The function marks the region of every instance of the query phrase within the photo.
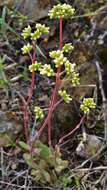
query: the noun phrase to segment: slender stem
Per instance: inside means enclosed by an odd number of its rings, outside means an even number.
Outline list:
[[[59,44],[60,49],[62,49],[62,18],[61,16],[59,22],[60,20],[60,26],[59,39],[60,39]]]
[[[32,76],[31,83],[28,93],[27,106],[28,106],[32,98],[34,88],[35,80],[35,72],[32,72]]]
[[[60,74],[61,68],[59,68],[57,69],[56,80],[54,90],[52,96],[50,107],[49,115],[48,122],[48,144],[51,145],[51,122],[52,114],[55,108],[55,106],[53,105],[55,105],[58,93],[58,90],[61,82],[60,81]],[[61,50],[62,48],[62,18],[61,16],[59,22],[60,24],[59,29],[60,27],[59,36],[59,46]]]
[[[57,69],[56,77],[55,86],[52,93],[51,97],[51,101],[49,110],[48,115],[45,120],[43,124],[40,128],[38,133],[39,135],[40,136],[45,127],[48,126],[48,144],[51,145],[51,127],[52,129],[51,124],[51,122],[52,114],[56,107],[59,105],[60,101],[56,103],[57,99],[58,92],[61,82],[60,77],[61,67]],[[62,49],[62,17],[60,17],[59,24],[59,48]]]
[[[32,72],[31,84],[30,85],[28,92],[28,99],[27,100],[25,105],[24,103],[24,115],[23,113],[24,117],[24,128],[26,140],[27,143],[29,139],[29,127],[28,129],[29,118],[28,107],[31,101],[33,93],[35,82],[35,72]],[[31,58],[32,62],[32,65],[36,60],[36,48],[34,45],[33,52],[33,58]]]
[[[25,134],[26,142],[28,142],[28,136],[29,134],[28,129],[28,125],[27,121],[30,119],[28,119],[29,115],[28,117],[28,111],[24,109],[24,114],[23,112],[24,118],[24,130]]]
[[[42,132],[48,123],[49,119],[51,119],[52,114],[53,112],[56,108],[63,100],[62,99],[60,100],[55,104],[54,99],[55,101],[56,93],[56,86],[55,86],[52,96],[52,98],[49,110],[48,114],[44,122],[43,123],[43,124],[40,128],[38,132],[38,136],[40,137],[42,133]],[[48,126],[49,128],[49,125]],[[48,134],[48,136],[49,136],[49,135]]]
[[[48,120],[48,142],[49,146],[52,146],[51,137],[51,132],[52,128],[51,121],[51,113],[50,116]]]
[[[42,133],[42,132],[46,126],[48,122],[49,116],[49,112],[46,118],[43,123],[38,132],[38,137],[40,137]]]
[[[76,130],[80,128],[81,124],[83,123],[85,119],[85,114],[81,119],[80,121],[74,129],[67,134],[60,138],[58,144],[58,145],[61,144],[64,140],[65,139],[75,132]]]
[[[61,99],[55,103],[53,107],[53,111],[52,109],[53,112],[59,104],[63,102],[63,99]]]
[[[30,103],[33,93],[35,82],[35,72],[32,72],[32,76],[31,83],[28,94],[27,105]],[[34,45],[33,52],[33,58],[32,65],[36,60],[36,48]]]

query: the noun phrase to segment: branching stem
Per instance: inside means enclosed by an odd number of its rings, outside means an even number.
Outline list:
[[[39,137],[41,137],[39,136],[43,133],[42,132],[47,125],[48,129],[48,143],[51,147],[52,142],[51,144],[51,135],[52,125],[51,127],[52,114],[56,107],[59,105],[60,101],[58,102],[57,103],[57,98],[58,92],[61,82],[60,78],[61,74],[60,76],[61,71],[61,67],[60,66],[57,70],[56,77],[55,86],[51,96],[51,100],[48,114],[44,122],[43,123],[43,124],[40,128],[38,133]],[[60,17],[59,22],[59,48],[62,49],[62,17]],[[62,103],[62,100],[61,101]]]

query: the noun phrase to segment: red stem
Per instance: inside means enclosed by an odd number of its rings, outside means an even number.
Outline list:
[[[29,122],[29,118],[28,107],[31,101],[33,93],[35,82],[35,72],[32,72],[31,84],[30,85],[28,92],[28,98],[26,102],[26,104],[24,104],[24,114],[23,112],[24,118],[24,128],[26,141],[27,143],[29,139],[29,130],[28,126]],[[32,64],[36,61],[36,48],[34,45],[33,52],[33,58],[32,61],[33,59]]]
[[[62,48],[62,17],[60,17],[60,28],[59,39],[60,39],[59,46],[61,50]]]
[[[54,104],[52,112],[53,111],[54,111],[58,105],[62,102],[63,102],[63,99],[60,99],[59,101]]]
[[[56,81],[54,89],[52,93],[50,106],[48,114],[44,122],[43,123],[43,124],[40,128],[38,132],[38,134],[39,138],[42,133],[45,127],[48,125],[48,143],[50,146],[51,142],[51,122],[52,114],[55,109],[58,104],[59,106],[60,101],[59,103],[57,102],[56,104],[56,99],[58,92],[59,87],[60,83],[59,85],[59,79],[60,75],[56,75]]]
[[[52,146],[51,137],[51,131],[52,127],[51,122],[51,113],[50,116],[48,120],[48,142],[49,146]]]
[[[28,120],[29,115],[28,117],[28,112],[27,109],[26,111],[24,107],[24,114],[23,112],[24,118],[24,130],[25,134],[26,142],[28,141],[28,128],[27,130],[28,123],[27,123],[29,119]]]
[[[56,76],[56,80],[54,89],[51,96],[51,101],[49,110],[48,115],[43,123],[43,124],[40,128],[38,134],[40,138],[40,136],[45,127],[48,126],[48,143],[51,147],[51,127],[52,129],[51,125],[51,122],[52,114],[55,109],[57,106],[58,104],[59,106],[60,101],[56,103],[57,99],[56,101],[57,98],[59,87],[61,83],[60,78],[61,75],[60,74],[61,68],[58,68],[57,71]],[[59,45],[60,49],[62,49],[62,17],[60,17],[59,24],[59,29],[60,27],[59,32],[59,42],[60,40]]]
[[[80,121],[72,131],[70,131],[70,132],[59,139],[58,145],[62,143],[64,140],[65,139],[75,132],[79,127],[80,129],[81,124],[84,122],[85,118],[85,116],[83,116]]]

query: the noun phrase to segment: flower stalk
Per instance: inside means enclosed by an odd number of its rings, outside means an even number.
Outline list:
[[[23,110],[24,114],[23,112],[24,118],[24,127],[26,142],[30,141],[29,140],[29,125],[28,127],[29,123],[29,114],[28,109],[30,102],[31,104],[32,95],[33,97],[33,92],[35,84],[35,75],[36,77],[34,70],[32,73],[31,83],[30,86],[28,90],[28,97],[25,105],[24,106],[24,112]],[[34,46],[33,49],[33,54],[32,61],[33,59],[32,64],[36,61],[36,46]]]
[[[55,88],[54,86],[53,92],[51,96],[51,101],[49,109],[49,112],[47,118],[46,117],[45,121],[42,126],[41,125],[38,135],[39,133],[39,138],[40,136],[42,133],[42,132],[47,125],[48,127],[48,143],[50,147],[52,144],[52,139],[51,135],[52,136],[51,134],[52,126],[51,122],[52,118],[52,114],[55,109],[59,104],[60,102],[56,104],[58,92],[61,82],[60,79],[61,74],[60,76],[61,67],[58,67],[57,70],[55,83]],[[60,17],[59,22],[59,47],[61,51],[62,48],[62,17]]]

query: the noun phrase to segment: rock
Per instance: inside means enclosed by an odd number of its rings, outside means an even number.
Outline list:
[[[76,154],[81,157],[84,158],[88,159],[89,158],[95,155],[100,149],[102,145],[102,142],[101,141],[97,136],[93,135],[87,135],[87,137],[86,141],[82,141],[84,140],[80,141],[80,142],[77,147],[76,150]]]
[[[15,8],[24,15],[28,17],[28,19],[35,21],[45,17],[48,15],[48,12],[50,8],[50,1],[48,0],[43,1],[45,0],[7,0],[3,1],[5,0],[0,0],[0,6],[6,5],[5,4],[11,8],[13,7]]]
[[[54,116],[56,120],[56,122],[58,126],[57,128],[59,129],[59,132],[56,132],[60,135],[61,134],[62,136],[70,131],[75,127],[79,120],[79,115],[77,109],[76,111],[77,105],[73,102],[69,104],[67,104],[63,102],[63,103],[60,104],[55,111]]]
[[[19,132],[21,132],[23,128],[22,123],[22,122],[17,119],[16,116],[12,117],[11,114],[12,113],[8,113],[0,111],[0,147],[8,146],[8,145],[13,143],[17,136]]]

